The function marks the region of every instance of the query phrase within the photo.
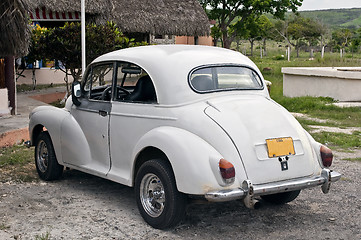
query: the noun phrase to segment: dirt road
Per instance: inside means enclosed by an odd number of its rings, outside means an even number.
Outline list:
[[[48,233],[51,239],[361,239],[361,164],[357,162],[341,161],[336,160],[333,167],[343,174],[342,179],[333,185],[329,194],[324,196],[319,188],[304,190],[296,200],[283,206],[275,206],[264,204],[262,208],[257,210],[249,210],[239,201],[204,205],[192,204],[188,207],[186,220],[175,228],[165,231],[153,229],[144,222],[138,212],[134,198],[133,189],[105,180],[75,171],[66,171],[62,180],[49,183],[42,182],[32,183],[0,183],[0,239],[36,239],[36,236],[44,236]]]

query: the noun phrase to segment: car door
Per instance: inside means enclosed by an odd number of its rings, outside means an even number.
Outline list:
[[[123,62],[117,62],[117,80],[115,86],[115,94],[110,116],[110,144],[112,164],[108,177],[121,183],[126,184],[130,183],[131,170],[133,164],[132,159],[133,151],[140,138],[146,133],[157,126],[166,125],[165,120],[162,114],[162,109],[158,107],[156,93],[152,79],[145,70],[134,64]]]
[[[82,169],[97,173],[100,175],[106,175],[110,168],[111,161],[109,151],[109,116],[111,109],[111,101],[114,72],[114,63],[108,62],[94,65],[88,70],[85,78],[82,82],[82,97],[80,106],[73,105],[71,109],[71,117],[79,126],[81,130],[77,135],[82,135],[75,137],[78,139],[68,139],[74,144],[62,144],[63,162],[76,166]],[[74,134],[71,133],[65,133],[72,130],[63,129],[63,139]]]

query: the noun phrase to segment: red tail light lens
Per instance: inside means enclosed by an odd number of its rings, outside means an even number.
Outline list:
[[[332,164],[333,159],[333,155],[332,150],[327,147],[323,145],[322,145],[320,149],[321,156],[322,162],[325,167],[330,167]]]
[[[220,159],[219,163],[219,167],[220,171],[222,177],[225,182],[225,183],[229,184],[234,182],[235,178],[235,169],[233,165],[233,164],[224,159]]]

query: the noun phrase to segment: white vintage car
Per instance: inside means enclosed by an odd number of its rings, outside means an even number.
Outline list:
[[[156,228],[163,229],[175,225],[184,217],[187,198],[203,198],[209,201],[227,201],[242,199],[248,208],[259,208],[259,200],[280,204],[294,200],[302,189],[321,186],[323,192],[328,193],[331,183],[340,179],[341,175],[329,169],[333,158],[331,150],[317,142],[307,133],[290,113],[271,99],[260,71],[253,62],[238,52],[214,47],[173,45],[162,45],[130,48],[113,52],[100,56],[89,65],[81,82],[73,82],[73,95],[67,101],[64,109],[48,106],[37,107],[30,115],[29,131],[31,138],[31,144],[35,146],[35,162],[40,179],[52,180],[61,178],[64,167],[75,169],[129,186],[133,186],[139,211],[146,222]]]

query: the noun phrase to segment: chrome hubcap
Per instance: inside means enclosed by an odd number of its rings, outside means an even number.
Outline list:
[[[42,140],[40,140],[37,147],[37,159],[36,157],[37,164],[39,171],[43,173],[47,170],[48,166],[48,151],[46,143]]]
[[[164,207],[165,199],[165,194],[163,185],[159,178],[154,174],[150,173],[149,173],[145,175],[141,181],[140,188],[140,198],[142,205],[144,209],[147,213],[149,215],[152,217],[157,217],[161,215],[163,211]]]

